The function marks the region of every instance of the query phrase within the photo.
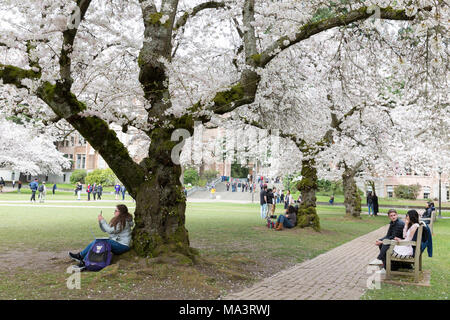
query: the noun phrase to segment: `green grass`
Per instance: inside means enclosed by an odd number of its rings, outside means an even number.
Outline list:
[[[215,299],[219,293],[229,290],[231,284],[253,282],[261,279],[263,269],[266,274],[271,274],[286,266],[312,258],[354,238],[378,228],[387,222],[386,218],[380,217],[374,219],[348,220],[334,212],[321,214],[322,233],[318,233],[308,229],[299,229],[282,232],[267,230],[259,216],[259,206],[250,204],[210,203],[187,203],[186,226],[189,232],[191,246],[200,250],[200,261],[198,265],[190,267],[153,264],[149,268],[149,262],[117,264],[107,268],[104,273],[83,273],[83,291],[69,291],[65,285],[65,280],[68,276],[64,271],[71,263],[66,257],[66,251],[81,249],[93,239],[92,232],[97,236],[104,236],[97,224],[98,208],[49,208],[36,206],[22,207],[0,207],[0,241],[2,245],[2,253],[15,252],[52,252],[65,256],[55,260],[55,265],[50,269],[40,266],[35,270],[22,266],[9,270],[0,270],[0,299],[46,299],[85,299],[92,296],[97,299],[126,298],[182,298]],[[267,260],[276,261],[276,270],[268,270]],[[113,210],[103,210],[103,214],[108,221],[113,215]],[[159,288],[165,282],[164,289]],[[184,292],[187,296],[179,296]],[[199,295],[191,295],[195,291]],[[281,213],[280,207],[276,214]]]
[[[362,299],[367,300],[448,300],[450,289],[450,247],[450,220],[439,220],[434,224],[433,247],[433,256],[429,258],[426,249],[423,254],[423,270],[427,270],[431,271],[430,287],[425,287],[409,285],[396,285],[381,283],[381,290],[370,290],[366,292]]]
[[[426,205],[429,200],[427,199],[411,200],[396,198],[386,198],[378,197],[379,201],[379,205],[406,206],[417,206],[425,208]],[[319,202],[328,202],[330,198],[331,194],[327,194],[325,193],[321,192],[316,194],[317,200]],[[335,195],[334,203],[344,203],[344,195]],[[450,210],[450,203],[443,202],[441,207]],[[361,195],[361,201],[362,205],[366,206],[367,204],[366,197]],[[293,194],[294,199],[298,199],[299,191]],[[439,206],[438,205],[438,201],[431,200],[435,203],[435,207]]]
[[[276,232],[267,229],[260,218],[258,204],[208,203],[187,203],[186,220],[191,246],[200,250],[199,263],[194,266],[172,265],[152,263],[147,260],[122,260],[99,273],[82,273],[83,290],[68,290],[65,282],[68,276],[65,271],[71,263],[66,257],[66,251],[81,249],[93,239],[93,233],[97,236],[105,236],[98,227],[97,218],[99,208],[93,206],[101,204],[90,202],[91,208],[59,208],[43,207],[38,204],[26,207],[14,206],[0,207],[0,241],[2,245],[2,253],[15,252],[53,252],[65,256],[56,260],[50,269],[40,266],[35,270],[22,265],[12,270],[0,270],[0,299],[185,299],[214,299],[221,293],[227,292],[232,286],[252,283],[291,265],[310,259],[335,247],[387,224],[388,220],[384,215],[373,218],[365,216],[358,220],[344,218],[344,207],[318,206],[322,230],[319,234],[311,229],[298,229]],[[425,264],[426,269],[431,260],[437,258],[433,268],[440,266],[439,254],[446,246],[439,247],[439,241],[448,242],[448,234],[440,240],[438,234],[435,240],[438,244],[436,255]],[[448,281],[448,276],[439,279],[440,271],[432,270],[433,281]],[[109,221],[113,215],[113,209],[103,209],[103,215]],[[440,292],[446,287],[440,286],[437,294],[431,289],[431,294],[443,298]],[[442,224],[447,222],[438,221],[435,225],[438,233]],[[440,270],[448,269],[448,256],[445,264]],[[282,208],[278,206],[276,214],[282,213]],[[114,206],[115,200],[104,204]],[[130,208],[135,204],[127,203]]]

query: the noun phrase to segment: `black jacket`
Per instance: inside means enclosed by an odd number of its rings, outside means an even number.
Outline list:
[[[405,225],[403,221],[399,219],[398,219],[394,222],[390,221],[390,225],[387,233],[386,236],[380,239],[381,240],[387,239],[392,240],[396,237],[403,239],[403,229]]]
[[[373,196],[372,198],[373,210],[376,215],[379,211],[378,197],[377,196]]]

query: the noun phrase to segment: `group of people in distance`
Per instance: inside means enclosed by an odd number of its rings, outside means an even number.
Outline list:
[[[90,201],[90,197],[92,193],[93,195],[93,199],[96,200],[101,200],[101,199],[103,192],[103,187],[100,183],[98,185],[94,183],[95,184],[88,184],[86,188],[86,192],[88,196],[88,201]],[[75,195],[77,196],[77,200],[81,200],[81,192],[83,188],[83,185],[79,182],[77,182],[75,190]]]
[[[296,226],[297,222],[297,214],[298,208],[294,206],[293,198],[288,189],[286,196],[283,192],[278,200],[276,197],[277,191],[275,187],[273,189],[269,189],[265,183],[260,192],[261,218],[268,221],[272,218],[276,218],[274,215],[277,203],[284,202],[285,215],[279,215],[276,221],[275,230],[280,231],[284,228],[292,228]]]

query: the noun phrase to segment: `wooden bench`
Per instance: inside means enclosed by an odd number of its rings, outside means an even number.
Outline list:
[[[383,240],[383,244],[390,246],[386,254],[386,279],[391,279],[393,274],[404,275],[410,275],[413,273],[411,271],[407,272],[403,271],[391,271],[392,261],[396,261],[400,262],[413,264],[414,272],[413,270],[414,278],[414,282],[419,282],[419,274],[422,269],[422,257],[421,244],[424,226],[426,222],[420,221],[418,230],[417,231],[417,241],[399,241],[391,240],[387,239]],[[408,258],[403,259],[394,257],[392,255],[395,245],[405,246],[410,245],[415,246],[414,253],[414,257]]]

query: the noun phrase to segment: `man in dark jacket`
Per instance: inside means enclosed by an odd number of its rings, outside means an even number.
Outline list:
[[[389,245],[383,245],[383,240],[386,239],[392,240],[396,237],[403,239],[403,229],[405,225],[403,221],[398,218],[398,215],[395,209],[390,209],[388,212],[389,219],[391,220],[388,231],[385,237],[378,239],[375,243],[380,248],[380,253],[377,258],[379,261],[372,262],[371,264],[382,264],[379,262],[382,262],[384,270],[386,266],[386,253],[389,248]]]

